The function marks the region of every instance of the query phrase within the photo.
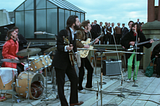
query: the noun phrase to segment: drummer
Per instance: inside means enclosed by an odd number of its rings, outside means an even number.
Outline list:
[[[12,59],[19,60],[16,54],[18,51],[19,45],[17,39],[17,33],[13,30],[15,29],[12,29],[8,31],[7,34],[6,40],[7,40],[3,46],[2,53],[3,58],[6,59]],[[21,69],[17,67],[17,63],[5,62],[3,62],[2,67],[7,67],[14,68],[18,70],[18,75],[22,70]]]

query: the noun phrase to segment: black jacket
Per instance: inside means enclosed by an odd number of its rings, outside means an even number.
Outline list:
[[[24,38],[26,37],[24,37],[20,34],[18,34],[18,36],[19,42],[18,40],[19,44],[19,51],[24,49],[24,45],[28,44],[27,43],[27,40]]]
[[[132,41],[136,41],[136,35],[135,37],[133,31],[131,31],[127,33],[121,40],[121,45],[125,47],[125,49],[131,48],[130,47],[130,46],[129,42]],[[146,39],[145,35],[140,31],[138,31],[138,38],[140,38],[140,42],[143,42],[148,40],[150,39]],[[139,46],[137,46],[141,48],[136,51],[138,52],[143,52],[143,46],[145,46],[147,48],[151,47],[153,45],[151,43],[147,43]],[[140,61],[142,57],[142,55],[138,54],[137,56],[137,60]],[[129,53],[130,56],[129,57],[132,55],[130,54]]]
[[[157,55],[159,59],[160,57],[160,53],[159,55],[160,51],[160,43],[158,44],[154,47],[154,48],[152,52],[151,59],[151,60]]]
[[[97,38],[100,34],[101,30],[100,32],[100,27],[97,23],[96,25],[93,25],[91,30],[91,34],[93,39]]]
[[[74,40],[72,42],[71,34],[70,30],[63,29],[65,30],[61,30],[58,35],[57,38],[57,50],[54,57],[53,62],[53,66],[60,69],[66,69],[68,65],[72,65],[71,64],[69,57],[69,52],[65,52],[64,49],[65,45],[69,45],[67,44],[65,44],[64,41],[63,37],[69,38],[67,39],[69,40],[72,45],[73,43],[73,48],[74,52],[77,52],[76,41],[76,36],[74,36]]]

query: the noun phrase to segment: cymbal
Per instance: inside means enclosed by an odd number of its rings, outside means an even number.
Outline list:
[[[1,59],[2,62],[7,62],[16,63],[20,63],[25,61],[27,60],[22,60],[10,59]]]
[[[22,50],[17,53],[18,56],[24,56],[33,55],[38,53],[42,50],[39,48],[30,48]]]
[[[44,51],[44,53],[47,53],[51,51],[54,51],[58,48],[54,46],[54,47],[49,48]]]

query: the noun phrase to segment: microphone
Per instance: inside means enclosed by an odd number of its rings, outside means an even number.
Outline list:
[[[39,32],[34,32],[34,34],[41,35],[42,34],[46,34],[46,32],[38,31]]]

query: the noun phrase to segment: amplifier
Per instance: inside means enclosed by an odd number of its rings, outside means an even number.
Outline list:
[[[116,75],[121,75],[122,63],[122,61],[121,60],[113,61],[107,60],[103,60],[102,63],[102,67],[103,65],[102,69],[103,75],[113,76]]]

